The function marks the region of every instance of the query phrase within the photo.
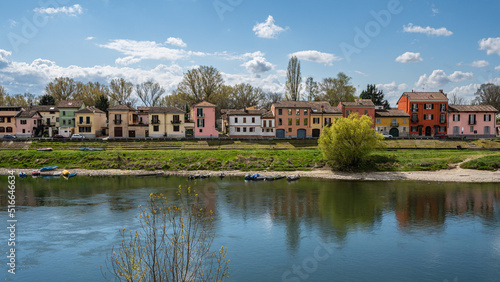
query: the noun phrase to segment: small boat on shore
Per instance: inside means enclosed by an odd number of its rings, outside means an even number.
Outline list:
[[[40,174],[41,176],[54,177],[59,177],[63,174],[60,172],[41,172]]]
[[[211,176],[211,174],[209,173],[207,174],[193,174],[188,176],[188,178],[189,180],[200,179],[210,178]]]
[[[63,175],[63,176],[65,179],[69,179],[75,177],[77,174],[77,172],[73,172],[75,173],[71,173],[67,175]]]
[[[265,177],[260,175],[261,174],[256,173],[254,174],[246,174],[244,178],[245,180],[250,181],[265,180]]]
[[[40,170],[40,172],[49,171],[54,170],[58,168],[58,166],[45,166],[47,167],[42,167]]]
[[[300,175],[292,175],[287,177],[287,181],[295,181],[300,179]]]
[[[102,148],[80,148],[77,150],[82,151],[103,151],[106,149]]]
[[[53,149],[48,147],[46,148],[38,148],[37,151],[52,151]]]
[[[26,178],[27,176],[28,175],[24,172],[19,172],[19,177],[22,178]]]
[[[35,176],[40,176],[40,174],[41,174],[39,170],[33,170],[31,173],[31,175],[37,177]]]
[[[218,177],[222,179],[226,176],[225,173],[220,173],[219,172]]]
[[[163,175],[163,172],[149,172],[151,173],[147,173],[137,174],[136,177],[142,177],[155,176],[159,176]]]
[[[270,176],[266,176],[265,179],[267,181],[272,181],[282,179],[286,177],[282,175],[272,175]]]

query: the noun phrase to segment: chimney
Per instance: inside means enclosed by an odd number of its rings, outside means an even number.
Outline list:
[[[412,94],[414,92],[413,88],[412,90]]]
[[[441,93],[443,93],[443,90],[441,89],[438,91]]]
[[[321,112],[324,112],[324,105],[321,105]]]

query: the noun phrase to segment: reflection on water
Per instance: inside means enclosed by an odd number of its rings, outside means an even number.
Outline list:
[[[308,274],[312,280],[328,281],[335,277],[341,280],[366,280],[372,278],[386,280],[451,280],[455,277],[486,279],[500,276],[500,214],[499,210],[500,188],[498,184],[477,184],[410,182],[358,182],[302,179],[294,184],[285,181],[265,182],[244,182],[240,178],[208,179],[194,182],[174,177],[153,177],[149,178],[127,177],[79,177],[66,181],[59,179],[26,179],[18,181],[16,192],[19,219],[22,224],[19,230],[20,277],[25,281],[64,278],[71,273],[75,281],[103,280],[98,267],[104,263],[105,254],[117,241],[119,228],[136,228],[137,205],[144,203],[151,192],[160,192],[175,201],[178,186],[188,184],[195,188],[208,209],[216,214],[217,244],[228,246],[232,277],[235,281],[279,280],[284,272],[312,256],[312,250],[325,242],[334,242],[338,251],[328,260],[317,265],[317,270]],[[6,219],[6,187],[2,186],[2,217]],[[410,259],[414,268],[404,263]],[[6,177],[0,177],[0,181],[6,183]]]

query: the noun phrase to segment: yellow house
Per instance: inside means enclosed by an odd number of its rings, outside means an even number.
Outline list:
[[[194,129],[194,123],[189,121],[185,120],[185,112],[177,107],[149,107],[149,136],[159,138],[157,137],[179,138],[186,137],[186,129]]]
[[[15,117],[20,111],[24,110],[22,107],[18,106],[0,106],[0,138],[1,138],[5,135],[12,135],[16,134],[16,124]]]
[[[409,137],[409,121],[410,115],[402,110],[391,109],[387,110],[375,110],[375,130],[380,133],[390,134],[394,137]]]
[[[327,102],[309,102],[311,109],[311,120],[310,124],[312,131],[312,137],[316,138],[319,137],[324,127],[330,124],[335,120],[342,117],[342,111],[337,107],[333,107]]]
[[[93,106],[88,106],[84,108],[75,112],[76,133],[84,136],[87,138],[94,138],[103,136],[105,132],[106,128],[106,113],[101,110],[96,108]]]
[[[48,132],[49,137],[51,137],[55,134],[53,134],[54,130],[59,128],[60,124],[59,120],[60,116],[59,109],[54,105],[38,105],[40,106],[35,106],[31,107],[31,110],[35,110],[39,112],[42,117],[42,124],[44,128],[44,131]]]

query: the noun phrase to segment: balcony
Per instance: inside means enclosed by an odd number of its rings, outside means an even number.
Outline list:
[[[419,119],[417,118],[413,118],[412,117],[411,122],[415,123],[419,122]]]
[[[468,123],[470,125],[475,125],[478,123],[474,120],[475,121],[470,121],[470,119]]]
[[[122,120],[113,120],[113,121],[115,125],[119,125],[122,124]]]
[[[418,113],[418,108],[416,109],[412,109],[413,114],[414,113]]]
[[[391,122],[391,127],[399,127],[399,123],[397,122]]]
[[[441,119],[440,122],[441,123],[443,124],[446,123],[446,119]]]
[[[151,124],[156,124],[154,125],[160,124],[160,121],[158,120],[151,120]]]
[[[181,120],[172,120],[171,123],[174,124],[181,124],[182,123]]]
[[[203,114],[197,114],[197,117],[200,118],[204,118],[205,116],[204,112]]]
[[[92,122],[77,122],[76,124],[80,126],[89,125],[89,126],[92,125]]]

